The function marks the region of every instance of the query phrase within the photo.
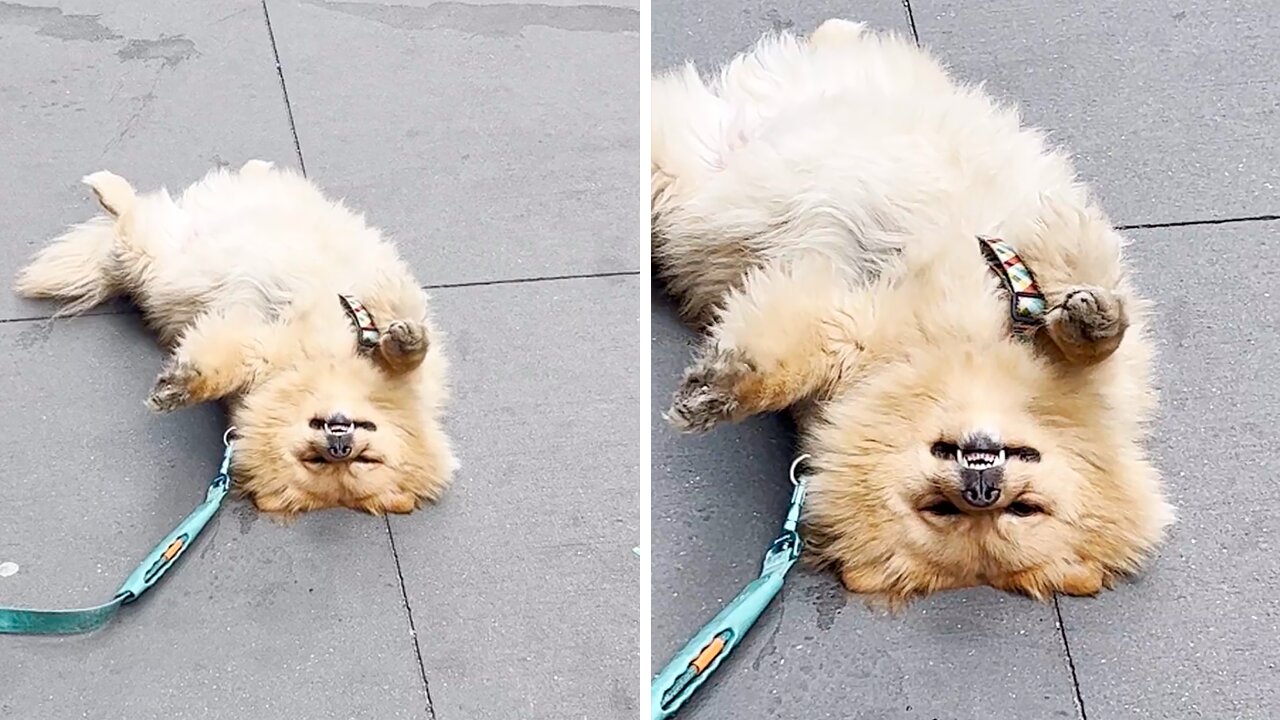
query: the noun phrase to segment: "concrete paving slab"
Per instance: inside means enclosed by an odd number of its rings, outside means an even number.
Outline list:
[[[910,0],[921,42],[932,48],[965,79],[984,82],[998,95],[1020,104],[1028,121],[1052,131],[1053,139],[1075,152],[1081,174],[1094,185],[1116,223],[1125,224],[1167,223],[1280,213],[1280,133],[1276,132],[1276,97],[1280,90],[1280,4],[1266,0],[1223,3],[1199,0],[1174,4],[1153,0],[1120,3],[966,2],[959,0]]]
[[[1265,719],[1280,717],[1280,677],[1274,640],[1280,636],[1278,540],[1280,527],[1273,510],[1280,502],[1280,463],[1275,452],[1275,428],[1280,419],[1280,389],[1273,374],[1280,365],[1280,309],[1276,289],[1280,276],[1280,221],[1135,231],[1130,233],[1138,283],[1158,301],[1156,330],[1163,411],[1152,444],[1180,518],[1153,568],[1132,584],[1094,600],[1063,599],[1062,610],[1087,717],[1096,720],[1146,717]],[[1244,272],[1224,272],[1225,263],[1247,262]]]
[[[748,638],[680,715],[691,718],[941,718],[971,720],[1076,717],[1075,700],[1069,667],[1053,607],[984,590],[947,593],[912,606],[897,618],[869,609],[846,594],[834,575],[798,570]],[[779,531],[790,493],[787,472],[792,456],[789,424],[777,417],[764,417],[697,437],[678,436],[660,416],[690,355],[692,333],[681,327],[661,299],[653,311],[652,426],[653,471],[652,670],[655,674],[677,649],[758,573],[765,548]]]
[[[709,71],[728,60],[733,54],[749,47],[765,32],[788,29],[798,32],[810,32],[826,19],[840,17],[864,22],[879,29],[909,33],[905,5],[899,0],[826,0],[779,2],[719,3],[693,2],[689,0],[653,0],[651,16],[652,44],[651,64],[656,71],[690,60],[694,61],[700,69]]]
[[[410,262],[429,285],[639,270],[634,218],[639,218],[639,15],[637,2],[606,5],[405,2],[391,5],[321,0],[271,0],[269,5],[307,171],[366,211],[373,222],[404,243]]]
[[[639,544],[638,285],[636,277],[611,277],[435,290],[433,294],[453,362],[455,397],[450,423],[462,466],[456,485],[429,518],[394,518],[392,525],[437,719],[448,720],[488,718],[630,720],[638,715],[639,559],[632,550]]]
[[[0,718],[145,718],[352,717],[424,718],[427,704],[384,521],[348,512],[314,513],[287,527],[259,518],[250,505],[237,501],[218,514],[186,558],[140,601],[123,609],[114,624],[92,635],[61,638],[0,636]],[[141,403],[162,360],[135,316],[121,315],[46,322],[0,323],[0,396],[6,398],[2,428],[8,453],[0,475],[5,492],[0,537],[0,561],[17,564],[18,572],[0,579],[0,604],[73,607],[107,601],[138,561],[201,500],[221,456],[222,416],[212,405],[165,417],[153,416]]]
[[[0,86],[0,154],[7,166],[0,176],[0,195],[6,199],[0,219],[0,283],[7,288],[12,273],[27,256],[72,223],[87,219],[96,209],[80,177],[108,167],[142,187],[184,187],[218,162],[239,163],[256,156],[291,165],[295,154],[261,5],[237,0],[211,0],[195,3],[118,3],[87,0],[0,2],[0,60],[5,80]],[[0,292],[0,319],[47,315],[46,306],[25,301]]]

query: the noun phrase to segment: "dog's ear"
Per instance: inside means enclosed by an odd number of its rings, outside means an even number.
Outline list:
[[[82,182],[91,187],[100,205],[113,217],[118,217],[130,209],[136,197],[136,193],[133,187],[123,178],[108,171],[98,171],[82,178]]]

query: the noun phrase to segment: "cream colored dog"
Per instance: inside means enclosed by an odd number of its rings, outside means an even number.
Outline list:
[[[655,78],[652,91],[652,241],[655,266],[689,322],[706,330],[705,344],[675,394],[668,418],[682,430],[699,431],[767,411],[795,410],[814,472],[805,520],[815,561],[838,569],[847,589],[895,605],[935,591],[984,584],[1044,599],[1054,592],[1091,595],[1140,566],[1174,517],[1141,444],[1155,399],[1150,387],[1151,345],[1147,335],[1148,308],[1127,281],[1120,237],[1091,199],[1065,155],[1047,149],[1039,132],[1021,127],[1016,110],[999,107],[977,88],[960,86],[930,56],[905,39],[870,33],[860,24],[831,19],[805,40],[786,33],[766,38],[707,83],[689,66]],[[1011,299],[979,248],[979,234],[1004,239],[1033,271],[1049,308],[1028,343],[1012,337]]]
[[[126,180],[105,171],[84,178],[107,213],[68,230],[20,272],[15,289],[26,297],[63,299],[63,313],[81,312],[116,296],[131,296],[171,354],[147,403],[161,413],[205,401],[226,399],[238,436],[232,466],[237,485],[262,510],[287,516],[316,509],[344,506],[376,514],[409,512],[442,493],[456,464],[439,422],[446,396],[444,359],[428,317],[426,296],[392,245],[341,204],[330,201],[301,175],[252,160],[237,171],[214,170],[175,200],[165,191],[138,195]],[[357,341],[362,309],[373,317],[363,346]]]

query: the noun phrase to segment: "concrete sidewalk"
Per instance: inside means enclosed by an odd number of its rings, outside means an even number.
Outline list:
[[[1259,0],[1228,3],[1060,3],[866,0],[710,6],[688,0],[654,0],[653,66],[661,69],[688,58],[708,69],[773,27],[808,32],[829,17],[844,17],[918,36],[959,73],[1022,105],[1026,118],[1075,151],[1080,172],[1102,196],[1103,205],[1134,242],[1130,251],[1139,286],[1156,301],[1162,414],[1152,447],[1181,517],[1160,557],[1140,579],[1094,599],[1064,599],[1048,606],[982,589],[938,595],[893,619],[867,610],[827,574],[797,574],[743,646],[681,715],[685,718],[903,718],[973,720],[1195,718],[1268,719],[1280,716],[1280,677],[1275,646],[1280,633],[1280,564],[1274,508],[1280,500],[1275,432],[1280,410],[1276,285],[1280,255],[1280,5]],[[659,417],[689,357],[689,336],[660,298],[653,305],[653,671],[753,576],[786,508],[791,441],[781,422],[767,417],[694,439],[675,435]]]
[[[0,718],[248,718],[629,719],[637,716],[639,436],[639,255],[639,5],[599,6],[290,0],[159,3],[23,0],[0,3],[0,197],[0,275],[8,279],[31,252],[95,208],[79,177],[107,167],[142,187],[183,187],[214,165],[258,157],[298,166],[393,237],[431,291],[439,327],[448,335],[455,396],[448,423],[463,469],[442,504],[390,522],[345,511],[313,514],[287,527],[260,518],[243,502],[226,507],[184,561],[154,590],[99,634],[64,638],[0,637]],[[196,504],[218,461],[223,418],[210,406],[156,418],[142,404],[162,358],[131,308],[118,304],[77,319],[48,321],[51,307],[0,293],[0,426],[9,452],[0,473],[0,562],[17,563],[18,573],[0,579],[0,604],[71,606],[104,601],[145,552]]]

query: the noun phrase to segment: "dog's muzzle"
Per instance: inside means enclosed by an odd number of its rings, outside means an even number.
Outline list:
[[[339,412],[324,421],[323,430],[325,437],[326,453],[332,460],[343,460],[349,457],[354,450],[354,433],[355,427],[354,422]]]

